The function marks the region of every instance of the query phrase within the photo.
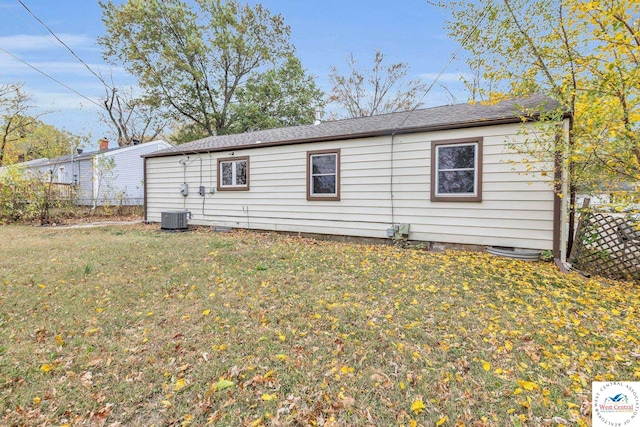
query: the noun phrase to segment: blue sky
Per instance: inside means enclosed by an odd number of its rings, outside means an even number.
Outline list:
[[[402,61],[409,64],[412,78],[419,77],[430,84],[458,47],[455,43],[447,38],[444,28],[444,17],[439,10],[422,0],[274,0],[259,1],[272,12],[282,14],[292,33],[292,41],[305,68],[315,76],[320,87],[327,93],[330,89],[328,75],[332,64],[346,70],[345,59],[352,52],[363,66],[371,64],[374,50],[381,50],[390,62]],[[62,46],[49,33],[17,0],[0,0],[0,47],[41,70],[85,96],[88,100],[46,78],[33,69],[0,51],[0,83],[23,83],[25,88],[33,97],[34,111],[54,111],[43,117],[43,121],[78,134],[91,135],[92,143],[104,135],[111,136],[106,126],[100,123],[98,118],[99,108],[89,100],[99,103],[100,97],[105,95],[102,83]],[[135,85],[135,79],[125,73],[123,69],[106,64],[102,59],[96,37],[104,33],[100,8],[96,0],[22,0],[32,12],[43,21],[95,71],[121,86]],[[441,84],[454,94],[456,102],[466,102],[467,96],[459,77],[466,69],[462,60],[458,59],[452,63],[423,101],[425,106],[431,106],[452,103],[452,99]],[[248,0],[251,5],[259,2],[254,0]]]

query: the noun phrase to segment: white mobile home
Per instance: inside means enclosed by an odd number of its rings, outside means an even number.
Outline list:
[[[142,205],[144,197],[143,170],[143,161],[141,156],[171,147],[169,143],[162,141],[154,141],[131,146],[110,148],[103,141],[99,151],[87,152],[80,151],[69,155],[44,161],[40,159],[38,163],[28,162],[23,163],[26,173],[38,172],[46,177],[50,175],[55,183],[74,185],[75,189],[75,203],[79,205]]]
[[[391,236],[403,235],[410,240],[438,243],[554,250],[559,256],[564,206],[553,191],[554,163],[542,165],[549,173],[535,175],[527,174],[527,165],[513,147],[532,135],[537,108],[550,109],[558,106],[546,98],[534,97],[488,105],[459,104],[377,116],[206,138],[145,156],[145,217],[148,222],[159,222],[164,211],[186,210],[191,213],[191,224],[387,239]]]

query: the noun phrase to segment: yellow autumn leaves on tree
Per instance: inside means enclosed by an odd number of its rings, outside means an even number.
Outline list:
[[[468,65],[477,73],[467,82],[475,98],[501,98],[542,93],[560,102],[556,115],[542,119],[552,119],[546,129],[552,133],[555,121],[563,114],[571,116],[571,129],[569,141],[557,140],[552,146],[541,146],[541,141],[534,136],[524,151],[535,160],[551,161],[555,152],[561,154],[569,167],[570,183],[580,188],[583,193],[621,190],[625,183],[633,184],[640,181],[640,153],[638,149],[640,125],[640,20],[640,3],[635,0],[595,1],[574,0],[535,2],[524,0],[507,0],[495,2],[453,1],[441,5],[451,14],[448,22],[449,34],[461,43],[469,54]],[[640,197],[636,192],[635,201]]]

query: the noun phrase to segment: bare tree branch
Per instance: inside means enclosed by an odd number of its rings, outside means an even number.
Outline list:
[[[342,75],[336,66],[332,66],[329,77],[333,87],[328,100],[340,106],[345,109],[349,117],[362,117],[401,111],[406,111],[420,106],[420,98],[426,89],[426,85],[418,79],[407,81],[409,66],[403,62],[386,65],[384,63],[385,55],[379,51],[375,51],[373,65],[370,71],[361,71],[352,53],[346,59],[348,70],[347,75]]]

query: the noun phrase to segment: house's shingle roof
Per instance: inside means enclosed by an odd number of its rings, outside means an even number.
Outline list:
[[[116,150],[123,148],[124,147],[114,147],[108,149],[88,152],[84,152],[80,154],[68,155],[61,156],[57,158],[50,159],[49,163],[53,164],[69,162],[73,159],[75,161],[79,161],[92,158],[96,155]]]
[[[65,163],[73,161],[78,162],[84,160],[92,159],[94,156],[112,152],[120,150],[132,149],[136,147],[140,148],[141,147],[150,144],[165,144],[164,140],[154,140],[142,144],[126,146],[118,146],[96,151],[84,152],[80,154],[66,155],[51,159],[47,159],[45,158],[43,163],[38,165],[39,166],[46,164],[54,165],[55,164]],[[25,165],[28,165],[26,161]]]
[[[433,130],[462,128],[507,122],[520,122],[523,117],[534,118],[542,112],[547,112],[557,108],[560,104],[549,98],[538,95],[533,97],[508,100],[491,105],[479,104],[458,104],[376,116],[324,122],[316,125],[307,125],[279,128],[236,134],[209,137],[146,155],[145,157],[158,157],[200,152],[221,151],[230,148],[246,148],[258,145],[279,145],[303,142],[313,142],[405,133]]]

